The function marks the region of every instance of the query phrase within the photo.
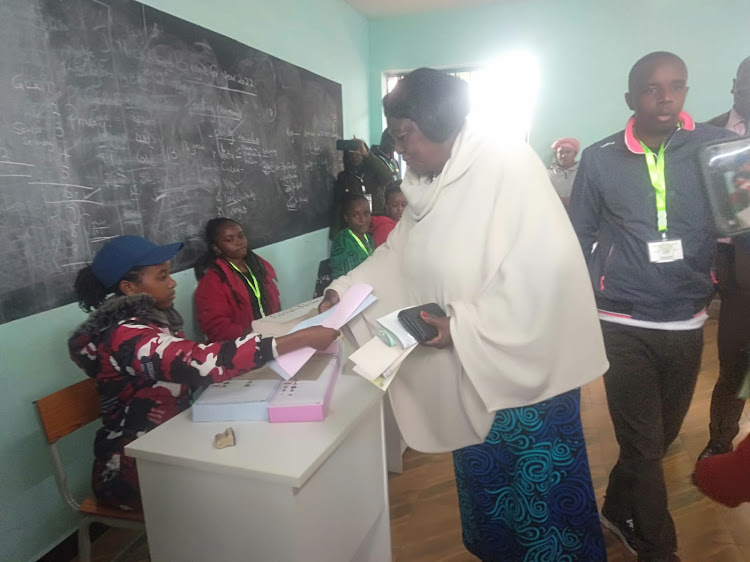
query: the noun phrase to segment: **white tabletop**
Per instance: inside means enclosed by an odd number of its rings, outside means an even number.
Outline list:
[[[356,375],[342,374],[336,383],[326,420],[321,422],[278,423],[260,422],[192,422],[190,408],[126,446],[125,453],[138,459],[239,476],[243,476],[300,488],[352,430],[363,415],[383,398],[384,393],[369,382]],[[231,426],[235,431],[237,446],[218,450],[214,445],[214,436]]]

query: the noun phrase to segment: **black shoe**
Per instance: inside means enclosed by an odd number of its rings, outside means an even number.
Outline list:
[[[698,458],[699,461],[716,455],[725,454],[731,452],[732,448],[731,444],[729,445],[720,445],[710,442],[701,453]]]
[[[636,541],[636,533],[633,519],[621,520],[610,518],[602,511],[600,518],[601,524],[614,533],[632,555],[638,555],[635,547]]]

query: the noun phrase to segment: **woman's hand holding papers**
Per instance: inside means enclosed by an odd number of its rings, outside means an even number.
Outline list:
[[[339,303],[340,299],[338,292],[329,288],[325,293],[324,299],[320,304],[318,308],[318,312],[322,313],[328,310],[334,306]]]

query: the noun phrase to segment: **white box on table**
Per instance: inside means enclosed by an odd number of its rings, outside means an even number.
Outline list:
[[[242,380],[234,379],[210,385],[196,401],[192,407],[192,418],[194,422],[268,421],[268,402],[278,388],[281,381],[277,379],[264,379]]]

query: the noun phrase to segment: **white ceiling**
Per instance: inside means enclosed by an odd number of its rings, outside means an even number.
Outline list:
[[[371,17],[385,17],[406,14],[410,14],[455,8],[461,8],[476,5],[494,3],[503,0],[345,0],[354,8],[365,15]]]

